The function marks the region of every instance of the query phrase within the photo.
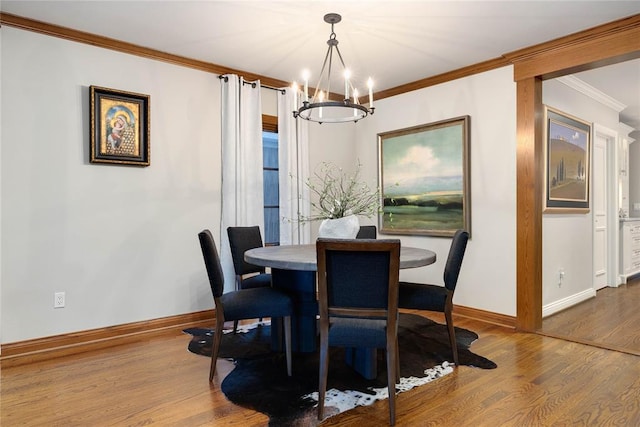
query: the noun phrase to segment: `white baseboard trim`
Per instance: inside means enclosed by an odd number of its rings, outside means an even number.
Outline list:
[[[542,307],[542,316],[543,318],[556,313],[573,306],[579,303],[596,296],[596,291],[592,288],[591,288],[551,303]]]

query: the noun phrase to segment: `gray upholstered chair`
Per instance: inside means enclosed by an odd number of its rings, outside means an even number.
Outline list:
[[[280,317],[284,318],[285,349],[288,375],[291,376],[292,369],[291,362],[291,317],[293,310],[293,303],[290,297],[285,293],[270,287],[264,287],[244,289],[223,293],[224,287],[224,278],[217,249],[213,238],[209,230],[204,230],[198,235],[210,284],[214,299],[216,312],[214,337],[210,370],[209,381],[212,381],[215,373],[217,358],[223,333],[223,326],[225,322],[264,317]]]
[[[359,230],[356,236],[357,239],[376,239],[377,237],[377,230],[376,226],[372,226],[371,225],[367,226],[360,226]]]
[[[395,425],[395,385],[399,380],[399,363],[397,334],[398,326],[398,309],[397,305],[400,255],[400,241],[396,239],[391,240],[359,239],[346,240],[340,239],[318,239],[316,243],[320,325],[320,361],[318,419],[323,420],[324,403],[326,392],[329,361],[329,346],[352,348],[386,348],[387,371],[389,402],[390,424]]]
[[[450,248],[443,275],[444,279],[444,286],[437,285],[406,282],[400,282],[399,287],[399,308],[416,309],[441,312],[445,315],[453,358],[454,363],[458,366],[458,354],[454,327],[452,317],[453,303],[452,301],[467,244],[469,236],[468,232],[461,230],[457,230],[453,237]]]
[[[235,227],[228,227],[227,231],[234,268],[236,276],[236,289],[244,289],[271,286],[271,276],[264,267],[259,266],[249,263],[244,260],[244,254],[247,250],[262,247],[263,243],[259,226],[237,226]]]

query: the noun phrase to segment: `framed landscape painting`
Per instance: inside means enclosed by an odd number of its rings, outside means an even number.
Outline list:
[[[591,127],[589,123],[547,106],[545,106],[545,133],[546,137],[545,152],[545,176],[544,213],[585,213],[589,212]]]
[[[90,86],[90,162],[143,166],[148,166],[150,162],[149,157],[150,144],[149,137],[149,104],[150,96],[94,86]]]
[[[379,158],[379,181],[382,201],[379,225],[380,233],[437,236],[452,236],[458,228],[471,232],[470,215],[470,116],[463,116],[437,122],[378,134]]]

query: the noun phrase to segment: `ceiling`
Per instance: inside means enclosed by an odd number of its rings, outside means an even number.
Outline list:
[[[375,91],[380,91],[499,57],[504,54],[640,13],[640,1],[576,1],[529,1],[521,0],[499,1],[376,0],[326,1],[319,0],[277,1],[209,1],[205,0],[143,1],[26,1],[1,0],[0,11],[99,35],[288,82],[300,79],[303,68],[319,74],[331,28],[322,18],[327,13],[334,12],[342,15],[342,21],[334,27],[344,59],[362,93],[366,79],[371,76],[375,83]],[[640,129],[640,60],[581,73],[576,76],[628,107],[627,115],[638,122],[633,127]]]
[[[591,86],[598,89],[612,98],[626,106],[620,113],[619,117],[620,121],[635,129],[630,136],[636,140],[640,140],[640,59],[634,60],[580,73],[574,75]]]

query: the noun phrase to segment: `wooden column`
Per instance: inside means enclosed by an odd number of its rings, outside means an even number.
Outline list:
[[[543,159],[543,138],[541,134],[543,129],[542,82],[540,78],[529,78],[517,82],[517,280],[517,316],[516,327],[521,330],[533,331],[540,328],[542,324],[542,202],[544,160]]]

